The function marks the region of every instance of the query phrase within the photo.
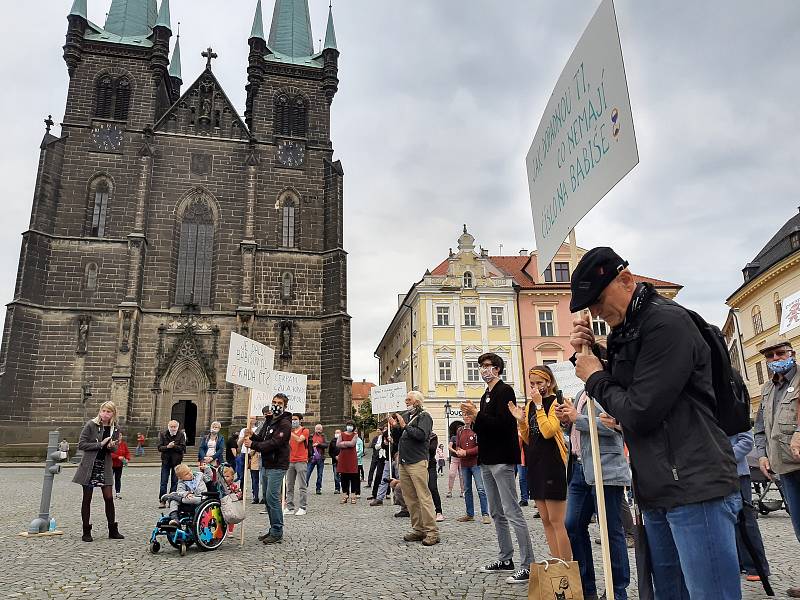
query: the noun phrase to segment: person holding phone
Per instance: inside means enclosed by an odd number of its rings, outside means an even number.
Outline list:
[[[83,529],[82,542],[92,542],[90,514],[92,497],[94,488],[99,487],[103,495],[110,539],[125,539],[120,532],[116,521],[113,497],[113,480],[112,453],[117,449],[119,441],[119,431],[117,427],[117,410],[115,404],[109,401],[101,405],[97,416],[86,423],[80,435],[78,447],[84,454],[72,481],[83,486],[83,495],[81,509]]]
[[[512,402],[508,403],[509,410],[518,422],[519,434],[522,439],[527,469],[527,480],[530,496],[534,501],[539,512],[550,551],[553,557],[566,561],[572,561],[572,551],[565,524],[567,489],[566,471],[567,457],[567,448],[556,411],[559,402],[563,400],[550,366],[542,365],[533,367],[529,372],[531,399],[523,409]]]

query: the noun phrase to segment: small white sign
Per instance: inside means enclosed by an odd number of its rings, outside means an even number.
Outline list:
[[[270,377],[270,390],[266,392],[259,390],[253,390],[251,402],[251,416],[260,417],[265,406],[271,406],[274,396],[279,393],[285,394],[289,400],[287,407],[287,412],[305,414],[306,410],[307,388],[307,375],[276,371],[272,371]]]
[[[782,313],[779,333],[782,335],[800,326],[800,292],[795,293],[782,300]]]
[[[585,383],[576,376],[574,365],[569,361],[554,363],[548,365],[554,375],[556,382],[564,397],[574,399],[580,391],[584,389]]]
[[[639,161],[618,30],[612,0],[603,0],[576,46],[555,86],[526,158],[527,169],[538,259],[538,270],[543,273],[573,228]]]
[[[266,392],[270,390],[271,373],[274,367],[274,349],[236,333],[232,331],[230,341],[226,377],[226,381],[245,387]]]
[[[382,414],[406,410],[406,405],[405,400],[408,394],[406,381],[397,383],[389,384],[372,387],[370,391],[372,414]]]

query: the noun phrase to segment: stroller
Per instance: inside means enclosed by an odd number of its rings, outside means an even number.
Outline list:
[[[201,502],[195,505],[179,503],[177,525],[173,522],[171,516],[162,514],[152,532],[149,543],[150,553],[157,554],[162,547],[158,537],[165,537],[168,543],[179,551],[181,556],[185,556],[188,547],[195,543],[201,551],[209,551],[217,549],[225,541],[228,531],[228,526],[223,516],[220,500],[227,492],[222,473],[222,466],[212,469],[213,475],[212,480],[208,485],[208,491],[201,493]]]

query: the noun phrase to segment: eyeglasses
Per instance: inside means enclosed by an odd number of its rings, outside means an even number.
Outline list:
[[[782,357],[793,352],[791,349],[784,348],[768,351],[763,353],[766,359],[772,359],[773,357],[778,358]]]
[[[481,365],[479,368],[480,371],[485,372],[491,371],[492,369],[496,368],[495,366],[490,364],[491,365]]]

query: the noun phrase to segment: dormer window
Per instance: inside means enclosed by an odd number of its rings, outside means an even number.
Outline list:
[[[793,232],[790,236],[790,241],[791,249],[794,250],[800,248],[800,232]]]
[[[466,289],[472,289],[473,287],[473,276],[471,272],[468,271],[463,274],[463,287]]]

